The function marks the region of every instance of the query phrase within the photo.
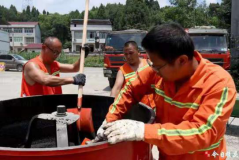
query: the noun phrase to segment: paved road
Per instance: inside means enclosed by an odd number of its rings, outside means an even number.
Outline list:
[[[104,77],[103,76],[103,69],[101,68],[85,68],[85,73],[87,76],[87,82],[85,87],[84,88],[84,94],[105,95],[109,95],[110,93],[110,89],[108,85],[108,79]],[[22,76],[21,73],[14,71],[9,71],[7,72],[0,72],[0,100],[15,98],[19,97],[20,93],[21,84],[21,80]],[[227,129],[226,140],[227,138],[227,147],[228,151],[237,151],[239,156],[239,119],[235,119],[232,123]],[[74,85],[65,85],[67,86],[63,86],[63,93],[66,94],[77,94],[77,87]],[[154,146],[153,151],[154,158],[158,158],[158,152],[156,148]],[[74,73],[70,73],[72,74],[61,74],[62,77],[70,77],[76,74]],[[230,160],[234,160],[239,159],[239,158],[227,158]],[[232,119],[231,117],[230,122]]]
[[[101,68],[85,68],[85,72],[87,80],[86,86],[84,88],[84,94],[110,95],[110,88],[108,85],[108,79],[103,76],[103,69]],[[21,82],[22,74],[18,72],[11,70],[13,71],[0,72],[0,100],[15,98],[19,97],[20,93],[21,86]],[[63,93],[66,94],[77,94],[78,87],[74,85],[66,85],[64,86],[63,87]],[[61,76],[64,77],[71,77],[77,73],[62,73]]]

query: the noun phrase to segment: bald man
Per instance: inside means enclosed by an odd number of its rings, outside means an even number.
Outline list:
[[[73,64],[63,64],[56,61],[57,57],[61,54],[62,48],[62,44],[58,38],[54,37],[47,37],[43,44],[42,49],[40,55],[32,59],[25,64],[23,68],[22,78],[21,93],[21,97],[39,95],[43,95],[62,94],[62,90],[61,86],[66,84],[85,85],[85,74],[77,74],[73,77],[69,77],[65,78],[60,77],[60,72],[66,73],[75,72],[79,72],[80,58]]]

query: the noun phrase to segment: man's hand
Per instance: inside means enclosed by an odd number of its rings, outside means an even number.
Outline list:
[[[106,130],[103,129],[104,127],[107,123],[107,122],[105,119],[102,124],[99,129],[98,128],[97,134],[94,140],[91,141],[94,143],[105,140],[108,138],[104,136],[104,131]]]
[[[85,85],[86,77],[84,74],[78,74],[73,77],[74,81],[73,84],[77,85],[81,85],[84,86]]]
[[[132,120],[117,120],[117,121],[109,123],[106,124],[103,129],[105,129],[104,136],[106,136],[108,138],[108,142],[111,144],[113,144],[124,141],[140,141],[144,140],[144,132],[145,126],[143,122],[136,121]]]

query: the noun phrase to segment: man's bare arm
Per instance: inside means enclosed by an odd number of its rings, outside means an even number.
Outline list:
[[[80,63],[80,58],[73,64],[65,64],[59,63],[60,71],[60,72],[67,73],[74,72],[78,72],[79,71]]]
[[[36,82],[42,85],[51,86],[51,87],[64,85],[68,84],[72,84],[74,81],[73,77],[67,78],[63,78],[55,76],[48,75],[41,70],[39,68],[35,63],[31,62],[27,63],[24,70],[24,73],[27,83],[34,85],[33,84]]]
[[[121,89],[125,79],[124,80],[124,76],[121,70],[119,70],[117,74],[116,81],[113,88],[112,89],[110,96],[115,97],[119,93]]]

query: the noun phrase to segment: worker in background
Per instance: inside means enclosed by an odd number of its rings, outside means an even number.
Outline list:
[[[21,97],[37,95],[43,95],[62,94],[62,90],[61,86],[66,84],[85,85],[85,74],[77,74],[73,77],[69,77],[65,78],[60,77],[60,72],[66,73],[75,72],[79,72],[80,59],[73,64],[63,64],[56,61],[57,57],[61,54],[62,50],[62,44],[58,38],[54,37],[47,37],[42,46],[42,50],[39,56],[30,60],[24,65],[23,70],[22,78],[21,93]]]
[[[148,65],[146,60],[139,57],[141,55],[140,54],[137,43],[134,41],[129,41],[125,43],[124,48],[124,55],[126,62],[123,66],[121,66],[117,74],[116,81],[113,88],[112,89],[110,96],[114,97],[118,95],[121,89],[134,78],[138,75],[138,72],[142,72],[140,71],[150,69],[149,65]],[[153,96],[152,94],[144,96],[141,100],[141,102],[153,108],[155,107],[155,105],[153,101]]]
[[[140,72],[138,78],[134,80],[123,88],[124,91],[116,97],[115,101],[110,107],[107,115],[105,124],[101,126],[97,133],[97,142],[103,137],[107,138],[109,143],[114,144],[123,141],[143,141],[157,146],[160,153],[160,160],[217,160],[226,159],[226,156],[217,156],[222,153],[226,153],[226,144],[224,136],[226,129],[226,124],[232,112],[236,97],[236,89],[232,78],[228,72],[221,67],[212,63],[201,56],[198,52],[194,51],[194,45],[191,39],[181,26],[177,24],[171,23],[157,26],[150,31],[142,41],[142,45],[145,49],[149,58],[148,63],[154,71]],[[156,124],[146,124],[132,120],[121,120],[122,116],[127,112],[133,104],[141,100],[142,95],[154,92],[154,101],[156,105]]]

